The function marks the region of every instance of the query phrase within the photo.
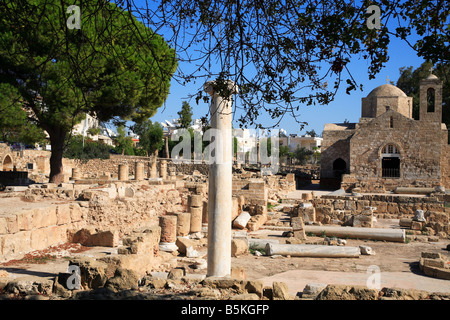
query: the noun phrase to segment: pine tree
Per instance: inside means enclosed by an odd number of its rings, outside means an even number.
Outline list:
[[[178,112],[179,117],[180,117],[179,121],[179,125],[178,128],[186,128],[186,129],[190,127],[192,123],[192,116],[193,114],[192,109],[188,102],[184,101],[182,104],[182,108],[181,111]]]

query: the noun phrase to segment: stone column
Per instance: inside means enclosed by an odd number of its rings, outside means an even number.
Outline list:
[[[78,168],[73,168],[72,171],[72,179],[76,180],[81,178],[81,170]]]
[[[181,212],[177,213],[171,213],[177,217],[177,231],[176,233],[177,237],[184,237],[188,236],[190,232],[191,218],[191,214],[188,212]]]
[[[208,220],[208,201],[203,201],[203,205],[202,222],[203,224],[207,224]]]
[[[207,276],[224,277],[231,274],[231,225],[232,203],[232,105],[232,94],[236,92],[237,88],[232,81],[225,81],[225,88],[220,84],[215,81],[205,83],[204,90],[212,96],[210,109],[211,117],[211,128],[216,130],[214,140],[210,142],[215,144],[214,157],[209,156],[209,172],[208,177],[209,181],[208,226],[208,253]],[[224,88],[228,93],[229,97],[223,97]],[[218,93],[222,91],[222,96]]]
[[[138,181],[144,180],[144,163],[142,162],[136,162],[135,165],[135,180]]]
[[[189,211],[191,216],[190,231],[192,233],[201,233],[202,229],[202,223],[203,207],[202,196],[200,195],[190,195],[188,198]]]
[[[128,165],[122,164],[121,163],[118,167],[118,177],[119,181],[127,181],[128,179],[129,168]]]
[[[150,179],[154,178],[158,178],[157,169],[157,157],[155,156],[151,156],[149,164],[148,175],[148,176]]]
[[[173,215],[165,215],[159,217],[159,225],[161,228],[161,233],[159,247],[160,250],[169,252],[176,251],[178,248],[175,243],[176,242],[177,226],[177,216]]]
[[[161,160],[160,163],[160,177],[164,180],[168,179],[167,178],[167,161],[165,160]]]

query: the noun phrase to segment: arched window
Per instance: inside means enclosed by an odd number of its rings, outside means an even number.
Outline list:
[[[399,151],[397,147],[393,144],[389,144],[385,146],[382,151],[383,154],[399,154]]]
[[[8,154],[3,160],[2,171],[12,171],[13,169],[13,163],[11,158]]]
[[[392,116],[391,115],[390,120],[389,127],[392,128],[394,128],[394,120]]]
[[[434,112],[435,110],[435,91],[433,88],[429,88],[427,91],[427,112]]]

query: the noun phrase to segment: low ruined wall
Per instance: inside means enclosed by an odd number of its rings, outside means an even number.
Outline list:
[[[85,219],[86,211],[76,203],[60,203],[56,204],[55,203],[39,203],[34,206],[29,207],[5,214],[0,214],[0,262],[21,257],[22,255],[35,250],[41,250],[50,246],[63,243],[68,241],[68,230],[82,228],[85,224]]]
[[[359,197],[347,196],[336,196],[326,195],[319,198],[315,198],[310,200],[315,210],[315,221],[327,224],[337,221],[343,222],[347,221],[350,216],[361,214],[365,207],[376,207],[374,214],[377,218],[392,219],[413,218],[415,214],[416,210],[424,210],[427,222],[424,226],[432,228],[436,232],[443,232],[448,235],[450,232],[450,210],[445,207],[445,203],[449,200],[447,196],[442,195],[430,197],[396,196],[392,195],[363,195]]]
[[[13,208],[0,212],[0,262],[18,258],[31,251],[44,249],[50,246],[71,241],[74,234],[82,228],[87,228],[95,232],[111,231],[120,239],[136,230],[153,227],[158,224],[158,217],[169,212],[187,211],[187,196],[192,189],[179,181],[169,182],[155,181],[153,185],[149,185],[149,181],[140,182],[116,182],[103,185],[91,184],[78,184],[68,183],[58,187],[54,184],[46,184],[38,186],[31,186],[24,192],[15,192],[14,198],[18,205],[17,209]],[[1,201],[7,203],[11,198],[5,198]]]
[[[233,179],[232,184],[232,192],[233,196],[244,196],[247,204],[260,205],[266,206],[268,198],[268,190],[265,183],[262,179]]]
[[[360,188],[362,192],[385,192],[394,191],[398,187],[405,187],[428,188],[434,188],[443,184],[440,179],[424,179],[416,178],[412,179],[396,178],[372,178],[368,177],[358,178],[352,175],[343,175],[343,179],[341,185],[342,188],[350,193],[353,188]]]
[[[84,203],[89,209],[86,219],[86,225],[93,226],[101,230],[113,230],[118,232],[120,237],[134,230],[151,226],[158,223],[158,217],[169,212],[177,212],[186,210],[187,202],[187,192],[183,195],[183,189],[176,189],[174,184],[156,185],[136,184],[120,184],[116,183],[107,187],[84,190],[81,198],[85,199]]]

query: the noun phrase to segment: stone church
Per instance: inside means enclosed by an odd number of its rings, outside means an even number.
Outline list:
[[[378,192],[391,191],[398,187],[432,187],[443,186],[450,189],[450,149],[447,126],[442,122],[442,81],[431,73],[426,79],[420,81],[420,118],[416,121],[412,116],[413,97],[409,97],[399,88],[390,84],[381,85],[370,92],[366,98],[362,98],[361,117],[358,123],[345,123],[325,124],[323,134],[321,165],[321,188],[336,188],[343,187],[347,192],[356,186],[367,192]]]

